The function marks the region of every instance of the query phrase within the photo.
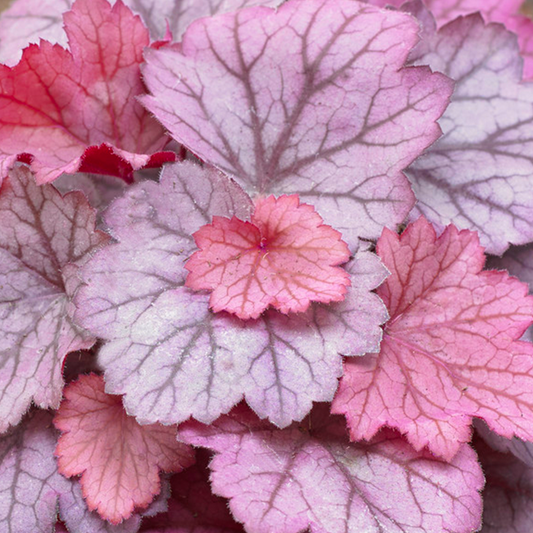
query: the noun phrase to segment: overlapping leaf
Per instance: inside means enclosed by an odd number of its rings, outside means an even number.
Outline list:
[[[240,407],[208,426],[189,421],[180,427],[180,438],[188,443],[209,448],[217,453],[210,465],[212,486],[215,493],[230,499],[230,509],[237,520],[242,521],[247,533],[298,533],[309,527],[311,533],[357,533],[438,531],[471,532],[480,525],[481,501],[478,491],[483,487],[483,476],[472,449],[464,444],[450,465],[434,459],[429,453],[416,453],[397,433],[384,431],[370,443],[348,443],[342,418],[329,416],[327,405],[317,406],[304,424],[281,430],[275,429]]]
[[[32,401],[42,407],[58,407],[63,384],[61,373],[64,358],[69,352],[90,347],[95,340],[72,323],[71,297],[78,284],[77,270],[86,255],[107,241],[106,235],[94,230],[94,212],[81,193],[72,193],[63,197],[50,185],[37,187],[29,170],[23,166],[13,170],[0,188],[0,263],[2,267],[0,274],[0,362],[0,431],[5,431],[9,425],[17,423]]]
[[[55,427],[62,431],[56,450],[59,472],[68,477],[82,475],[80,480],[89,510],[97,510],[99,514],[113,524],[117,524],[131,517],[136,507],[145,508],[160,491],[159,471],[178,472],[194,463],[194,455],[191,448],[176,441],[176,427],[156,425],[141,426],[125,413],[120,396],[105,394],[103,377],[93,374],[82,376],[65,388],[63,401],[54,419]]]
[[[381,336],[379,325],[386,319],[384,306],[372,291],[383,279],[386,273],[373,253],[360,251],[346,267],[353,282],[343,302],[326,306],[314,305],[307,312],[287,316],[270,310],[255,321],[243,321],[223,313],[209,312],[208,295],[194,292],[183,286],[187,273],[184,263],[196,248],[191,234],[217,216],[248,218],[253,204],[237,185],[215,171],[188,164],[176,164],[165,169],[160,184],[145,182],[131,188],[124,197],[110,206],[107,221],[119,241],[94,256],[82,273],[86,284],[79,292],[77,319],[94,334],[107,340],[99,355],[99,361],[105,370],[106,386],[109,393],[124,394],[125,408],[142,422],[178,423],[192,416],[205,422],[210,422],[239,402],[243,396],[258,414],[282,426],[306,415],[313,401],[331,400],[342,368],[339,354],[354,355],[377,350]]]
[[[20,62],[13,68],[0,65],[0,168],[5,172],[20,154],[29,154],[39,183],[51,181],[64,172],[86,171],[117,175],[129,179],[133,170],[175,158],[170,152],[159,152],[167,142],[163,129],[137,102],[136,97],[144,92],[140,71],[143,50],[149,43],[148,31],[139,18],[120,2],[112,8],[105,0],[78,0],[71,11],[63,16],[71,50],[43,41],[26,49]]]
[[[512,276],[515,276],[523,282],[528,284],[531,292],[533,285],[533,245],[529,244],[521,247],[512,247],[501,257],[489,257],[487,263],[487,268],[505,270],[509,272]],[[524,334],[523,339],[533,341],[533,328],[530,327]]]
[[[479,232],[481,241],[489,253],[502,254],[510,243],[522,244],[533,240],[533,193],[530,184],[533,173],[533,154],[530,131],[533,118],[533,85],[520,83],[521,62],[513,35],[499,25],[485,25],[478,14],[451,22],[425,43],[429,51],[418,61],[445,73],[457,81],[452,101],[440,122],[445,135],[410,167],[409,174],[418,200],[417,209],[441,229],[449,223]]]
[[[392,274],[377,291],[389,309],[391,317],[385,328],[380,354],[366,356],[358,361],[348,360],[333,407],[334,412],[346,414],[353,440],[369,439],[383,426],[398,428],[418,450],[426,446],[434,453],[450,460],[464,442],[469,441],[471,417],[483,418],[496,433],[509,438],[514,435],[533,440],[533,344],[515,341],[531,323],[533,315],[533,298],[526,296],[528,287],[503,272],[481,271],[484,262],[483,251],[475,234],[468,231],[458,232],[452,225],[437,239],[432,226],[422,218],[407,228],[400,237],[386,229],[378,242],[378,254]]]
[[[69,482],[57,472],[54,451],[57,435],[52,424],[52,416],[47,412],[37,411],[26,418],[24,423],[0,437],[0,530],[7,533],[50,533],[56,520],[57,504],[60,495],[69,491]]]
[[[528,3],[521,0],[424,0],[438,21],[440,26],[458,17],[480,12],[486,22],[497,22],[502,23],[510,30],[517,34],[521,53],[524,59],[524,78],[529,79],[533,78],[533,22],[521,8]]]
[[[486,478],[486,486],[483,493],[484,507],[482,533],[529,533],[533,526],[533,469],[531,465],[526,465],[510,453],[504,453],[494,450],[478,438],[475,443]]]
[[[393,226],[402,221],[413,202],[413,197],[402,170],[440,135],[435,121],[445,109],[452,84],[448,79],[425,68],[402,69],[409,50],[417,41],[418,27],[412,18],[402,13],[386,12],[361,3],[341,0],[291,0],[275,10],[257,7],[199,20],[189,27],[179,48],[151,50],[146,54],[145,80],[152,95],[141,99],[177,140],[204,159],[234,176],[250,193],[299,194],[302,201],[315,207],[327,224],[340,231],[348,245],[355,247],[360,236],[376,238],[384,225]]]
[[[297,195],[256,199],[250,223],[234,218],[215,217],[212,223],[200,228],[193,236],[199,248],[184,266],[190,271],[185,285],[196,290],[205,289],[213,291],[210,298],[210,306],[215,312],[228,311],[242,319],[257,318],[270,306],[286,314],[293,312],[306,312],[312,301],[325,303],[342,301],[350,282],[349,273],[337,266],[350,260],[350,253],[339,232],[325,225],[312,206],[300,203]]]

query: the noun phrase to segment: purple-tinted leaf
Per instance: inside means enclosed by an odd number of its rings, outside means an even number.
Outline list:
[[[141,516],[137,514],[117,525],[113,525],[100,517],[96,512],[92,512],[88,510],[87,505],[83,497],[81,487],[78,480],[64,480],[67,481],[69,490],[64,492],[59,499],[59,514],[62,520],[68,528],[68,533],[136,533],[139,529],[141,522]]]
[[[313,401],[331,400],[342,370],[339,354],[355,355],[377,350],[381,337],[380,325],[387,317],[383,304],[371,290],[382,282],[386,272],[374,254],[362,251],[346,266],[353,282],[343,302],[328,306],[314,305],[305,313],[285,315],[269,310],[256,321],[243,321],[223,313],[212,314],[209,310],[209,295],[194,292],[183,286],[187,272],[183,264],[195,249],[192,233],[210,221],[214,215],[247,219],[252,207],[251,201],[237,185],[215,171],[186,163],[166,167],[160,184],[145,182],[133,187],[109,208],[107,222],[119,243],[111,245],[94,256],[82,274],[87,285],[79,292],[77,319],[94,334],[109,341],[99,352],[99,361],[105,370],[107,392],[123,395],[127,411],[143,422],[177,423],[192,416],[209,423],[245,397],[257,414],[283,426],[306,415]]]
[[[477,432],[490,447],[497,451],[504,453],[511,453],[531,468],[533,468],[533,443],[524,441],[518,438],[507,439],[491,431],[487,425],[481,420],[478,419],[473,421]]]
[[[52,423],[52,417],[48,412],[36,411],[23,420],[21,424],[0,437],[0,530],[4,533],[50,533],[56,520],[57,504],[59,495],[69,491],[69,483],[57,472],[54,451],[57,435]]]
[[[442,28],[427,44],[430,51],[418,61],[445,73],[457,81],[451,104],[440,121],[445,135],[410,167],[409,174],[418,200],[417,209],[441,229],[449,223],[479,232],[481,242],[489,253],[502,254],[509,245],[526,243],[533,239],[533,189],[530,184],[533,171],[533,154],[531,128],[533,120],[533,88],[528,84],[521,84],[521,61],[514,36],[499,25],[485,25],[478,14],[454,21]]]
[[[247,533],[297,533],[308,527],[312,533],[355,533],[443,531],[470,532],[479,527],[482,504],[478,491],[483,487],[483,476],[472,449],[465,444],[450,464],[436,460],[427,452],[417,453],[397,433],[386,430],[369,443],[349,443],[342,419],[330,416],[327,405],[316,406],[306,423],[283,430],[273,428],[240,406],[208,427],[193,421],[180,427],[180,438],[189,443],[209,448],[217,453],[210,465],[212,486],[215,493],[230,499],[230,509],[237,520],[242,521]]]
[[[150,32],[153,39],[163,37],[168,26],[175,41],[180,40],[188,25],[199,18],[232,11],[245,7],[258,5],[276,7],[284,0],[125,0],[126,4],[135,12],[141,15]]]
[[[77,270],[84,260],[85,256],[107,240],[105,235],[94,230],[94,212],[81,193],[72,193],[63,197],[50,185],[37,187],[29,170],[24,166],[13,170],[0,188],[0,263],[2,267],[0,274],[0,431],[18,422],[32,400],[41,407],[58,407],[63,384],[61,369],[64,358],[69,352],[90,347],[95,340],[72,323],[72,306],[70,299],[78,284]]]
[[[197,450],[197,463],[184,471],[172,477],[172,495],[168,502],[169,506],[168,512],[143,521],[141,533],[244,533],[243,527],[234,520],[229,512],[226,500],[213,494],[208,479],[208,463],[209,455],[206,450]]]
[[[7,10],[1,13],[0,18],[0,62],[13,66],[20,60],[22,49],[32,42],[38,44],[40,39],[45,39],[49,41],[67,47],[67,36],[63,28],[62,14],[71,8],[73,0],[15,0]]]
[[[486,477],[486,485],[483,492],[484,508],[482,533],[530,533],[533,528],[533,468],[523,463],[510,453],[502,453],[494,450],[478,437],[475,441],[475,447],[478,452],[481,464]]]
[[[146,54],[145,82],[153,95],[142,100],[177,140],[204,159],[232,175],[252,194],[299,194],[302,201],[314,205],[327,224],[342,232],[345,241],[355,248],[359,236],[376,238],[384,225],[393,226],[401,221],[414,201],[409,185],[401,171],[440,135],[435,121],[445,109],[451,89],[450,80],[425,68],[401,69],[410,49],[417,41],[418,26],[412,18],[402,13],[380,11],[368,5],[342,0],[291,0],[275,10],[258,7],[196,21],[187,30],[180,47],[151,50]]]
[[[124,181],[113,176],[109,176],[98,174],[75,173],[77,174],[63,174],[54,181],[54,186],[63,195],[71,191],[77,190],[84,193],[92,207],[98,210],[98,220],[101,213],[111,201],[122,194],[127,185]],[[100,219],[97,223],[101,224]]]
[[[489,257],[487,261],[487,269],[493,269],[506,270],[512,275],[518,278],[529,285],[531,294],[533,286],[533,244],[519,247],[512,247],[501,257]],[[529,327],[524,334],[522,338],[524,340],[533,341],[533,327]]]

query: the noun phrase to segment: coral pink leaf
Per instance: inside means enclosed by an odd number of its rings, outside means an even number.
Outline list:
[[[81,484],[89,510],[97,510],[100,515],[115,525],[130,517],[137,507],[145,508],[160,491],[159,469],[166,472],[177,472],[194,463],[194,456],[191,448],[176,441],[176,427],[156,425],[141,426],[124,411],[121,397],[105,394],[103,377],[93,374],[81,376],[78,381],[71,383],[65,388],[63,401],[54,419],[55,426],[62,431],[56,450],[59,472],[68,477],[81,475]]]
[[[149,163],[153,152],[159,151],[168,141],[161,127],[136,101],[136,96],[144,92],[139,65],[143,61],[142,52],[149,42],[148,32],[139,18],[119,1],[113,8],[104,0],[77,0],[71,10],[64,15],[65,29],[69,38],[70,51],[45,41],[25,49],[21,61],[13,68],[0,65],[0,167],[5,171],[22,152],[33,155],[32,166],[40,183],[52,181],[63,172],[74,172],[83,167],[83,158],[88,148],[104,144],[99,159],[92,154],[88,170],[127,178],[132,171]]]
[[[450,80],[425,68],[402,69],[410,48],[417,42],[418,24],[409,16],[346,0],[290,0],[276,9],[254,7],[194,21],[185,32],[181,48],[149,50],[146,55],[147,64],[143,71],[146,83],[152,95],[141,99],[177,140],[204,159],[233,176],[250,194],[299,194],[302,201],[314,205],[326,223],[339,230],[348,244],[355,247],[359,236],[377,238],[383,226],[401,222],[414,201],[409,185],[401,171],[441,134],[435,121],[445,109],[452,87]]]
[[[226,311],[233,313],[242,319],[257,318],[269,305],[285,313],[306,311],[312,301],[325,303],[343,300],[350,281],[348,273],[337,266],[348,261],[350,253],[339,232],[325,225],[312,206],[300,203],[297,195],[262,198],[257,199],[251,222],[215,217],[212,223],[201,228],[193,235],[199,248],[185,266],[189,271],[186,286],[196,290],[206,289],[211,290],[210,306],[215,312]]]
[[[94,334],[108,341],[99,352],[99,362],[105,371],[107,392],[124,395],[126,410],[143,423],[178,423],[191,417],[208,423],[229,410],[244,397],[257,413],[282,427],[304,417],[315,401],[329,401],[333,396],[342,367],[340,354],[357,355],[378,349],[381,336],[380,326],[388,316],[381,300],[372,292],[384,279],[386,272],[376,255],[360,249],[345,268],[353,282],[343,301],[328,305],[314,304],[304,313],[283,314],[269,309],[255,321],[243,321],[226,313],[209,312],[209,296],[184,287],[187,271],[183,265],[196,249],[192,234],[217,217],[249,219],[254,205],[239,186],[217,171],[186,162],[165,167],[159,184],[149,181],[134,185],[107,210],[106,220],[118,242],[107,247],[92,257],[81,275],[85,283],[76,296],[76,320]]]
[[[482,533],[529,533],[533,525],[533,466],[525,464],[514,455],[510,453],[502,453],[491,448],[478,437],[475,441],[475,446],[486,477],[486,486],[483,492],[484,508]]]
[[[386,229],[378,242],[378,254],[392,274],[377,291],[388,307],[391,318],[386,326],[380,353],[364,357],[360,362],[348,360],[333,407],[334,412],[346,414],[353,440],[369,439],[383,426],[398,428],[417,450],[427,446],[432,452],[449,460],[470,437],[472,416],[484,419],[493,430],[506,437],[517,436],[533,440],[533,344],[516,341],[530,324],[533,316],[533,297],[527,297],[527,286],[502,271],[480,272],[484,263],[483,251],[475,234],[465,230],[460,232],[450,225],[438,239],[430,224],[422,217],[399,236]]]
[[[411,166],[408,173],[418,200],[417,209],[436,225],[440,230],[450,222],[460,228],[478,231],[482,245],[491,253],[501,255],[510,244],[523,244],[533,240],[533,191],[530,186],[531,164],[533,149],[530,141],[533,118],[533,85],[521,83],[521,61],[514,36],[500,25],[491,24],[486,26],[479,15],[473,15],[450,23],[425,42],[427,52],[418,61],[457,79],[456,89],[450,105],[440,121],[445,135]]]
[[[208,480],[209,472],[208,468],[209,456],[207,450],[200,449],[196,451],[197,463],[182,472],[173,476],[172,481],[172,495],[168,502],[169,506],[168,512],[142,521],[141,533],[245,533],[242,525],[237,523],[232,517],[229,512],[226,500],[213,494]]]
[[[0,347],[0,431],[5,431],[8,425],[17,423],[32,401],[39,406],[57,408],[60,401],[63,382],[61,371],[64,359],[69,352],[90,347],[95,339],[73,324],[71,296],[78,285],[77,270],[88,254],[107,241],[108,237],[94,229],[95,213],[81,193],[71,193],[63,197],[50,185],[37,187],[28,168],[21,166],[11,171],[0,189],[0,311],[1,342]]]
[[[343,420],[329,415],[328,405],[319,405],[301,425],[279,430],[259,420],[240,406],[210,426],[188,421],[180,428],[179,437],[188,443],[209,448],[216,453],[210,465],[213,492],[229,499],[232,513],[248,533],[299,533],[308,528],[313,533],[377,532],[412,533],[423,531],[449,531],[469,533],[479,528],[482,506],[479,491],[483,485],[483,476],[474,452],[468,445],[463,445],[450,465],[437,460],[427,452],[416,453],[402,437],[391,431],[384,431],[370,443],[348,443]]]
[[[57,471],[54,453],[57,435],[52,423],[51,414],[41,411],[36,411],[24,419],[23,423],[0,437],[0,531],[12,533],[50,533],[56,520],[58,498],[69,490],[69,483]]]

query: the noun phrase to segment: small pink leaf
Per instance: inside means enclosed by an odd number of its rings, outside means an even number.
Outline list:
[[[215,312],[228,311],[242,319],[257,318],[269,305],[285,313],[306,311],[312,301],[325,303],[343,300],[350,281],[348,273],[337,266],[348,261],[350,253],[339,232],[325,225],[312,206],[299,203],[298,195],[260,198],[255,203],[255,208],[250,222],[244,222],[234,217],[230,219],[215,217],[212,223],[201,228],[193,235],[199,249],[184,266],[190,271],[185,285],[196,290],[207,289],[213,291],[210,300],[210,306]]]
[[[450,80],[425,68],[401,69],[411,48],[418,41],[418,26],[411,16],[345,0],[290,0],[278,8],[252,7],[232,13],[197,20],[187,29],[180,47],[147,51],[144,78],[152,96],[140,98],[177,140],[205,160],[235,177],[250,194],[299,194],[301,200],[314,206],[327,224],[341,231],[347,244],[355,249],[360,235],[377,239],[384,225],[393,226],[403,220],[414,199],[402,170],[441,134],[435,121],[445,109],[452,87]]]
[[[54,419],[55,426],[63,432],[58,442],[56,450],[59,472],[68,477],[81,475],[81,483],[89,510],[97,510],[99,514],[114,525],[131,516],[135,508],[147,506],[160,491],[159,469],[168,472],[177,472],[195,462],[192,448],[176,442],[176,427],[157,425],[141,426],[124,412],[121,397],[105,394],[103,377],[92,374],[80,376],[79,380],[68,385],[64,391],[64,399]]]
[[[309,412],[313,401],[330,401],[335,392],[342,369],[340,354],[355,355],[377,351],[381,338],[380,325],[388,318],[383,303],[372,291],[387,274],[376,255],[360,249],[345,267],[353,282],[343,301],[326,305],[312,304],[306,312],[286,315],[269,309],[256,320],[245,322],[226,313],[209,312],[209,296],[183,287],[187,274],[184,263],[196,249],[192,234],[217,217],[248,219],[253,208],[251,200],[238,185],[216,171],[188,163],[181,163],[165,167],[159,184],[147,181],[129,188],[123,197],[113,203],[105,215],[116,242],[93,256],[82,274],[85,284],[77,294],[77,321],[96,335],[108,341],[99,351],[99,362],[105,372],[107,392],[124,395],[126,410],[143,423],[178,423],[192,417],[209,423],[244,398],[257,413],[282,427],[302,418]]]
[[[490,253],[501,255],[510,244],[523,244],[533,240],[533,190],[530,186],[532,147],[530,140],[533,120],[533,87],[520,81],[522,60],[519,55],[515,37],[500,25],[485,25],[478,14],[451,22],[425,41],[426,54],[418,59],[419,63],[426,64],[458,80],[451,103],[440,121],[444,136],[410,167],[408,173],[418,200],[416,210],[434,223],[441,231],[449,222],[461,228],[479,231],[482,246]]]
[[[482,533],[530,533],[533,526],[533,466],[525,464],[510,453],[503,453],[494,450],[477,437],[475,444],[486,479],[486,486],[483,492],[484,506]]]
[[[298,533],[308,528],[313,533],[377,532],[402,533],[449,531],[469,533],[479,528],[482,505],[478,491],[482,488],[484,480],[474,452],[469,446],[463,445],[451,464],[438,461],[427,452],[417,453],[398,434],[385,430],[370,443],[349,443],[343,420],[329,415],[328,407],[320,404],[301,425],[279,431],[241,407],[222,417],[209,427],[189,421],[180,427],[179,436],[186,442],[214,450],[215,456],[210,464],[213,493],[229,498],[231,511],[248,533]]]
[[[51,533],[56,520],[58,498],[64,493],[69,491],[69,483],[57,472],[54,451],[57,436],[49,412],[36,411],[24,419],[23,423],[0,437],[0,531],[12,533]]]
[[[533,314],[533,297],[527,297],[527,286],[503,272],[481,272],[485,256],[476,235],[468,231],[459,232],[450,225],[438,239],[430,224],[421,218],[399,236],[386,229],[377,244],[378,254],[392,274],[377,291],[388,307],[391,318],[385,327],[380,353],[355,360],[348,360],[333,406],[334,412],[346,414],[353,440],[371,439],[382,426],[398,428],[418,451],[426,446],[434,453],[449,460],[470,437],[472,416],[484,419],[495,432],[507,437],[515,435],[528,440],[533,438],[533,344],[516,341],[531,323]]]
[[[69,352],[90,347],[95,340],[73,323],[71,298],[79,283],[77,272],[87,255],[109,240],[104,234],[94,230],[95,213],[81,193],[71,193],[63,197],[50,185],[37,187],[29,169],[21,166],[13,170],[0,189],[0,262],[2,269],[0,276],[0,328],[2,340],[0,348],[0,431],[5,431],[10,424],[16,424],[32,402],[41,407],[58,408],[63,385],[61,372],[64,359]]]
[[[141,533],[245,533],[242,525],[234,520],[229,512],[226,500],[213,494],[208,480],[209,472],[208,467],[209,455],[206,450],[199,449],[196,453],[197,457],[197,463],[180,473],[173,476],[172,481],[172,495],[169,501],[169,508],[168,512],[142,521]]]
[[[167,139],[160,125],[137,103],[136,96],[144,92],[139,66],[143,60],[142,51],[149,43],[148,32],[139,18],[134,16],[120,1],[112,8],[105,0],[77,0],[72,10],[64,15],[64,22],[70,45],[70,51],[44,41],[25,49],[20,63],[12,68],[0,65],[0,168],[6,169],[23,153],[32,155],[32,165],[39,183],[52,181],[63,172],[89,171],[116,175],[128,179],[132,171],[149,164],[153,158],[161,157],[168,160],[172,155],[155,154],[166,144]]]

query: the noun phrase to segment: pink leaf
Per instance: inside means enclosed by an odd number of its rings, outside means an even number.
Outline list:
[[[493,430],[506,437],[516,435],[527,440],[533,437],[533,344],[516,341],[530,323],[533,312],[533,298],[526,296],[528,287],[503,272],[480,272],[484,262],[483,251],[475,234],[449,226],[439,239],[429,223],[421,218],[399,236],[386,229],[378,242],[377,252],[392,274],[377,291],[388,307],[391,318],[385,328],[380,354],[366,356],[358,361],[348,360],[333,407],[334,412],[346,414],[353,440],[370,439],[383,426],[398,428],[418,450],[426,446],[434,453],[449,460],[470,437],[472,416],[484,419]]]
[[[327,224],[341,231],[346,242],[355,249],[360,236],[376,238],[384,225],[393,226],[402,221],[414,201],[409,185],[401,171],[440,135],[440,130],[435,121],[445,109],[452,87],[450,80],[425,68],[402,69],[410,48],[417,42],[418,26],[409,15],[378,10],[371,6],[345,0],[292,0],[282,4],[277,10],[261,7],[243,9],[233,13],[197,20],[188,29],[179,48],[151,50],[146,53],[147,65],[142,72],[152,95],[140,99],[179,141],[205,160],[234,176],[250,194],[299,194],[301,200],[314,206]]]
[[[325,225],[312,206],[299,203],[298,195],[258,198],[250,223],[234,218],[215,217],[212,223],[201,228],[193,235],[200,250],[194,253],[185,266],[190,273],[185,285],[196,290],[207,289],[213,291],[210,300],[210,306],[215,312],[228,311],[243,319],[256,318],[270,305],[284,313],[306,311],[312,301],[323,302],[342,301],[350,282],[348,272],[336,266],[348,261],[350,253],[339,232]]]
[[[54,451],[57,436],[52,424],[50,414],[42,411],[35,411],[25,419],[23,423],[0,437],[0,531],[12,533],[50,533],[56,521],[58,496],[69,490],[69,483],[57,472]]]
[[[397,433],[384,431],[370,443],[348,443],[342,419],[330,416],[326,405],[314,409],[313,413],[299,426],[278,430],[259,420],[245,409],[238,408],[209,427],[190,421],[180,427],[180,438],[188,443],[209,448],[216,453],[210,465],[213,492],[230,499],[230,509],[237,520],[243,522],[247,533],[298,533],[309,527],[311,533],[371,532],[412,533],[423,531],[449,531],[469,533],[480,526],[481,500],[478,491],[483,487],[483,476],[472,449],[464,444],[450,465],[436,460],[428,452],[416,453]]]
[[[486,485],[483,495],[484,503],[483,524],[482,533],[530,533],[533,526],[533,467],[523,463],[510,453],[503,453],[493,450],[478,437],[475,443],[486,478]]]
[[[117,175],[128,180],[133,170],[155,163],[175,158],[173,154],[157,153],[166,143],[167,139],[160,125],[138,104],[136,97],[144,92],[139,66],[143,60],[142,51],[149,42],[148,31],[139,19],[119,1],[112,9],[105,0],[77,0],[72,10],[64,15],[65,29],[69,39],[70,51],[44,41],[25,50],[19,64],[12,68],[0,66],[0,140],[1,168],[7,169],[21,153],[29,154],[39,183],[52,181],[63,172],[89,171]]]
[[[533,191],[530,185],[532,149],[530,131],[533,120],[533,87],[520,83],[521,61],[514,36],[498,24],[485,26],[478,14],[451,22],[424,43],[428,53],[417,60],[458,80],[452,101],[441,120],[444,136],[410,167],[409,173],[418,201],[416,210],[434,223],[440,230],[450,222],[458,227],[479,231],[482,246],[486,247],[488,252],[501,255],[510,244],[522,244],[533,240]]]
[[[282,427],[307,415],[314,401],[328,401],[333,397],[342,368],[340,354],[357,355],[378,349],[381,336],[380,324],[388,318],[383,304],[372,291],[387,274],[376,255],[361,249],[345,267],[352,280],[344,301],[328,305],[312,304],[306,312],[287,316],[269,309],[258,320],[245,322],[225,313],[212,314],[209,310],[209,296],[194,292],[184,286],[187,273],[183,263],[196,249],[191,234],[217,217],[248,219],[253,207],[251,200],[236,184],[216,171],[187,163],[165,167],[160,184],[145,182],[129,188],[124,196],[112,204],[105,218],[118,242],[93,255],[82,275],[86,284],[77,295],[77,321],[96,335],[108,341],[99,352],[99,363],[104,367],[108,393],[123,394],[126,410],[143,423],[178,423],[192,416],[207,423],[228,411],[244,397],[256,412]]]
[[[95,339],[73,324],[71,298],[78,284],[77,271],[88,254],[107,241],[107,237],[94,229],[94,212],[81,193],[72,193],[63,197],[50,185],[37,187],[29,170],[23,166],[13,170],[0,188],[0,262],[2,269],[0,276],[0,327],[2,340],[0,346],[0,431],[5,431],[9,425],[18,423],[32,401],[38,406],[55,408],[59,405],[63,383],[61,372],[63,361],[69,352],[90,347]]]
[[[141,533],[244,533],[243,527],[234,520],[229,512],[226,500],[213,494],[208,479],[208,464],[209,454],[204,450],[197,450],[197,463],[182,472],[173,476],[172,481],[172,496],[169,501],[169,512],[142,521]]]
[[[120,397],[105,394],[103,377],[92,374],[80,376],[79,380],[68,385],[64,391],[64,399],[54,419],[55,426],[63,432],[58,442],[56,451],[59,471],[67,477],[81,475],[81,483],[89,510],[97,510],[99,514],[114,525],[131,516],[135,508],[147,506],[160,491],[159,470],[176,473],[194,462],[194,456],[191,448],[175,441],[176,427],[157,425],[141,426],[124,411]]]

